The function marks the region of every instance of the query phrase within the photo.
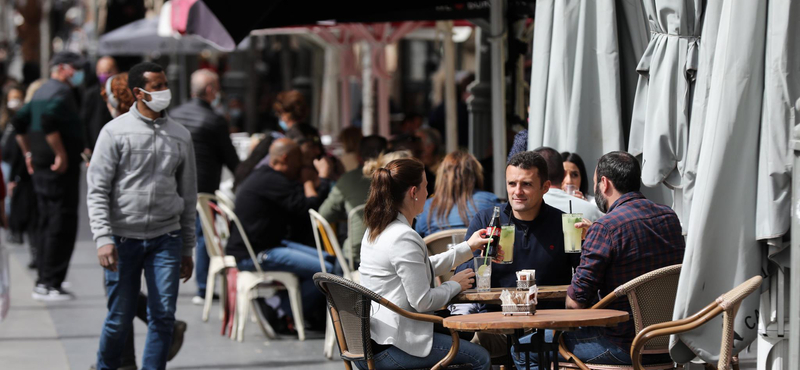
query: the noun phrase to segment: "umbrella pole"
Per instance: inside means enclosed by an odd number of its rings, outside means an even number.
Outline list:
[[[458,133],[457,120],[455,68],[455,48],[452,36],[453,21],[439,21],[439,26],[443,31],[444,38],[443,42],[444,50],[445,86],[445,127],[446,151],[449,153],[458,149]]]
[[[790,295],[789,323],[790,327],[789,332],[789,369],[800,369],[800,293],[797,292],[800,287],[800,219],[793,213],[791,228],[791,261],[789,289]],[[800,126],[797,126],[793,131],[792,147],[794,151],[794,170],[800,168]],[[792,193],[792,204],[796,205],[800,203],[800,178],[796,170],[792,177],[793,186]]]
[[[496,195],[501,198],[507,197],[505,182],[505,166],[507,153],[505,106],[505,74],[504,61],[505,57],[504,46],[504,20],[505,0],[491,0],[490,18],[491,28],[491,34],[489,38],[491,45],[491,82],[492,122],[493,164],[494,170],[493,189]]]

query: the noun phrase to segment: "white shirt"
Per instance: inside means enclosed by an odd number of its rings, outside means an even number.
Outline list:
[[[419,313],[429,313],[445,306],[461,289],[460,284],[449,280],[436,288],[432,288],[434,277],[443,274],[473,257],[471,249],[465,241],[449,251],[429,257],[427,248],[422,239],[402,214],[398,214],[397,219],[391,223],[387,227],[374,241],[370,242],[368,229],[362,241],[360,272],[362,285],[407,311]],[[433,324],[403,317],[373,301],[371,320],[371,338],[378,344],[393,345],[411,355],[421,357],[428,356],[432,348]]]
[[[551,187],[543,197],[545,203],[565,213],[570,213],[570,201],[572,208],[572,213],[582,213],[584,218],[595,221],[604,215],[597,207],[596,204],[588,202],[576,197],[568,195],[567,193],[560,189]]]

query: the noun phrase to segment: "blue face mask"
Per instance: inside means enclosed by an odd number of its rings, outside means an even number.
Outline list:
[[[283,129],[281,130],[288,131],[289,129],[288,124],[283,120],[279,120],[279,126]]]
[[[213,107],[217,107],[221,105],[221,95],[218,91],[215,95],[215,97],[211,103],[212,108]]]
[[[73,74],[71,78],[69,80],[70,84],[74,87],[76,87],[82,84],[84,80],[84,71],[82,70],[76,70]]]

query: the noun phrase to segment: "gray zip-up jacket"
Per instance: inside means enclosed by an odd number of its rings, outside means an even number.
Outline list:
[[[87,202],[91,228],[97,247],[113,243],[111,235],[144,240],[154,238],[180,229],[183,243],[183,254],[190,257],[195,246],[195,206],[197,198],[195,158],[190,132],[166,115],[155,120],[142,116],[134,104],[129,111],[106,124],[99,134],[87,174],[88,193]]]

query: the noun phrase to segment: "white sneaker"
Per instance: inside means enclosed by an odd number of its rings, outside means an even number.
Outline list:
[[[61,301],[66,301],[71,300],[75,298],[73,294],[67,291],[62,288],[46,288],[42,285],[37,285],[34,289],[32,296],[33,299],[41,301],[48,301],[52,302]]]
[[[204,305],[204,298],[199,296],[194,296],[191,301],[194,305]]]

